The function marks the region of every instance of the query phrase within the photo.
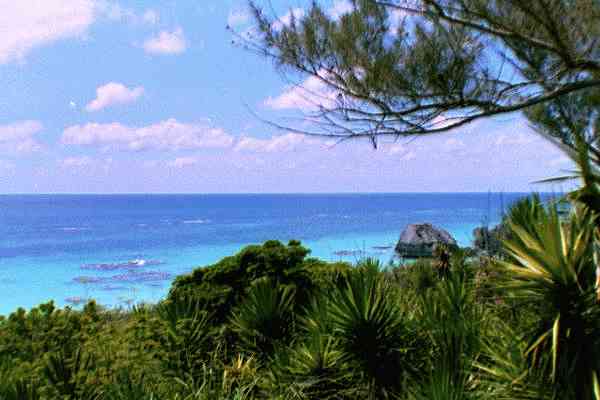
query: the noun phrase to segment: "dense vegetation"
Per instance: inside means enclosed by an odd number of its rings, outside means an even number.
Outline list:
[[[258,37],[250,46],[275,60],[282,67],[317,78],[338,96],[329,108],[321,106],[313,117],[325,127],[316,133],[347,138],[414,135],[447,131],[475,120],[521,110],[538,131],[562,147],[578,167],[574,175],[582,180],[580,188],[568,196],[572,206],[568,215],[560,215],[555,205],[543,205],[536,196],[514,205],[500,231],[483,234],[481,245],[489,250],[486,256],[470,257],[458,249],[449,260],[421,260],[411,266],[386,267],[367,259],[355,266],[327,263],[307,257],[310,252],[294,240],[287,245],[274,241],[250,247],[214,265],[177,278],[167,298],[157,305],[139,305],[129,310],[105,310],[91,302],[80,311],[45,304],[29,311],[19,310],[0,322],[0,399],[405,399],[409,400],[516,399],[600,400],[600,293],[595,270],[600,263],[600,179],[599,120],[598,1],[587,0],[525,1],[507,0],[355,0],[351,12],[336,21],[315,2],[306,16],[278,29],[259,7],[253,6]],[[499,54],[512,78],[489,66],[490,49]],[[416,16],[414,23],[389,24],[393,10]]]
[[[579,189],[568,195],[570,210],[566,216],[534,196],[513,206],[498,230],[482,232],[475,245],[488,250],[475,257],[458,249],[448,259],[446,249],[436,252],[441,257],[395,268],[366,259],[356,265],[332,264],[309,258],[309,251],[293,240],[287,246],[272,240],[260,246],[250,246],[212,266],[201,268],[175,281],[167,298],[155,305],[138,305],[129,310],[105,310],[91,302],[80,311],[45,304],[29,311],[20,310],[0,321],[0,399],[351,399],[464,400],[537,399],[600,400],[600,156],[598,2],[593,0],[413,0],[354,0],[350,11],[339,18],[328,14],[316,0],[301,18],[291,17],[288,24],[277,24],[262,8],[251,2],[256,28],[241,37],[247,46],[274,60],[282,70],[315,78],[325,86],[306,126],[310,133],[341,138],[367,137],[376,145],[379,138],[446,132],[479,119],[521,110],[537,131],[562,148],[578,167],[572,176],[581,180]],[[406,18],[392,23],[399,14]]]
[[[59,309],[48,303],[28,311],[19,310],[0,322],[0,399],[16,399],[386,399],[599,399],[597,372],[600,366],[600,314],[595,285],[591,213],[577,209],[562,219],[552,205],[546,207],[535,196],[514,206],[505,224],[510,233],[500,257],[468,257],[461,250],[453,251],[448,272],[437,260],[421,260],[409,266],[386,267],[369,258],[353,266],[342,263],[332,264],[309,258],[309,251],[295,240],[286,245],[276,241],[247,247],[235,255],[176,279],[166,299],[155,305],[138,305],[129,310],[105,310],[91,302],[81,310]]]

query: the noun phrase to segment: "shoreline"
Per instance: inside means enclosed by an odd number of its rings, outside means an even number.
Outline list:
[[[68,300],[77,303],[84,299],[92,299],[107,309],[126,308],[133,304],[158,302],[167,294],[171,284],[176,276],[188,273],[196,268],[213,264],[225,257],[235,254],[245,246],[259,243],[236,243],[227,245],[214,245],[167,249],[161,252],[152,251],[146,254],[142,249],[139,254],[128,254],[130,260],[115,253],[96,254],[93,258],[85,260],[78,255],[67,255],[41,258],[23,257],[18,260],[0,259],[0,287],[7,296],[0,307],[0,315],[8,315],[19,307],[28,309],[51,300],[59,307],[70,306],[77,309],[81,304],[72,304]],[[400,233],[388,232],[330,236],[314,240],[301,240],[302,244],[311,250],[310,256],[329,262],[343,261],[353,263],[364,257],[374,257],[387,265],[393,259],[395,246]],[[465,237],[469,236],[466,231],[449,230],[462,247],[469,244],[465,242]],[[33,268],[41,272],[42,279],[28,279],[26,271]],[[140,254],[143,260],[150,261],[148,265],[136,266],[132,264]],[[5,277],[8,268],[17,272],[12,281]],[[129,280],[119,281],[127,271],[134,271]],[[287,243],[288,239],[280,239],[282,243]],[[29,282],[24,285],[17,282]],[[163,272],[169,275],[158,275]]]

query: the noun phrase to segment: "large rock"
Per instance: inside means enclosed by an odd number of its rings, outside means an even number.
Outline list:
[[[437,244],[443,244],[451,246],[456,246],[457,242],[446,230],[435,227],[428,223],[408,225],[402,233],[395,249],[399,256],[408,258],[427,257],[431,257],[434,249]]]

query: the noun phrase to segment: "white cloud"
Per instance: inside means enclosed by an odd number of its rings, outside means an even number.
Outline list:
[[[393,155],[399,154],[403,154],[407,152],[407,150],[405,146],[401,144],[393,144],[388,147],[387,152],[388,154]]]
[[[230,147],[234,141],[233,137],[221,129],[197,123],[181,123],[174,119],[170,119],[142,127],[132,127],[117,123],[110,123],[106,124],[92,123],[72,126],[65,129],[62,136],[62,143],[69,145],[87,145],[104,146],[131,151],[152,150],[178,150],[208,148],[223,148]]]
[[[412,160],[416,158],[416,153],[412,151],[410,151],[404,155],[399,159],[403,161],[408,161]]]
[[[233,28],[238,27],[245,24],[249,22],[250,18],[250,16],[246,10],[241,10],[237,9],[239,10],[233,10],[229,12],[227,23],[229,27]]]
[[[148,39],[144,42],[143,47],[146,52],[152,54],[182,54],[187,48],[187,43],[182,28],[178,27],[173,31],[161,31],[158,35]]]
[[[39,47],[61,40],[81,37],[85,37],[90,26],[99,18],[106,18],[110,20],[134,23],[156,24],[159,19],[158,12],[148,8],[142,15],[133,10],[123,7],[113,0],[0,0],[0,64],[16,61],[23,61],[30,52]]]
[[[281,31],[285,27],[290,26],[292,19],[298,20],[304,17],[305,14],[305,10],[301,8],[293,8],[281,17],[274,21],[272,25],[273,30],[277,31]]]
[[[20,121],[10,124],[4,125],[0,125],[0,148],[7,151],[26,152],[33,152],[41,150],[42,146],[35,138],[34,136],[41,132],[43,128],[42,124],[37,121]]]
[[[59,40],[84,35],[90,25],[94,22],[96,10],[94,0],[1,0],[0,5],[0,64],[23,59],[31,51],[37,47]]]
[[[23,153],[28,153],[40,151],[42,149],[42,145],[37,141],[34,139],[30,138],[22,141],[16,144],[14,148],[16,152]]]
[[[285,27],[291,26],[292,17],[297,20],[302,19],[306,14],[306,10],[299,7],[291,9],[286,13],[273,22],[272,27],[275,31],[281,31]],[[326,10],[326,14],[335,20],[340,19],[344,15],[352,12],[354,8],[350,0],[334,0],[333,4],[330,8]]]
[[[123,7],[119,4],[111,1],[105,0],[96,1],[96,8],[100,14],[107,18],[111,20],[117,21],[126,20],[132,20],[137,19],[137,16],[133,10]]]
[[[18,141],[29,138],[35,134],[41,131],[43,127],[40,122],[36,121],[22,121],[0,126],[0,143],[12,142],[13,141]]]
[[[418,156],[414,150],[410,150],[403,144],[399,143],[395,143],[382,148],[384,152],[391,156],[394,156],[395,160],[405,161],[409,161],[414,159]]]
[[[142,16],[142,20],[145,22],[149,24],[156,24],[159,20],[159,15],[155,10],[149,9],[147,10],[146,10]]]
[[[80,156],[82,157],[70,157],[63,159],[60,163],[63,168],[78,168],[87,167],[91,165],[93,161],[90,157],[84,156]]]
[[[571,166],[573,165],[573,161],[565,155],[561,155],[561,156],[555,158],[548,161],[548,165],[552,167],[564,167]]]
[[[464,148],[466,147],[465,143],[461,140],[454,138],[450,138],[445,141],[444,145],[446,150],[451,151],[459,150]]]
[[[314,76],[309,76],[302,84],[289,86],[285,89],[283,93],[276,97],[269,97],[264,101],[264,105],[272,109],[278,110],[293,109],[298,109],[308,111],[313,111],[318,110],[321,106],[327,108],[334,106],[336,97],[335,92],[330,88],[320,79]]]
[[[347,0],[335,0],[333,5],[328,11],[328,13],[332,18],[337,19],[341,18],[344,15],[349,13],[353,11],[353,7],[351,2]]]
[[[159,166],[159,162],[156,160],[145,160],[147,161],[143,161],[142,166],[145,168],[154,168],[158,166]]]
[[[529,133],[525,133],[519,132],[521,133],[505,134],[501,134],[495,142],[496,146],[516,146],[527,145],[539,140],[539,136]],[[520,127],[514,127],[518,129]]]
[[[0,159],[0,170],[7,171],[11,171],[15,169],[16,167],[16,165],[12,162]]]
[[[281,31],[285,27],[289,27],[293,18],[297,20],[302,19],[306,14],[306,10],[302,8],[298,7],[290,10],[273,22],[272,27],[275,31]],[[353,11],[353,4],[348,0],[334,0],[333,4],[330,8],[326,10],[327,15],[336,20],[340,19],[344,15]]]
[[[88,156],[75,156],[73,157],[67,157],[58,161],[60,167],[66,170],[96,173],[102,172],[106,173],[112,168],[114,161],[112,158],[92,158]]]
[[[242,137],[238,142],[234,149],[237,151],[244,151],[270,153],[277,152],[285,152],[303,149],[313,146],[327,147],[330,143],[304,135],[293,133],[290,133],[278,136],[274,136],[268,139],[260,139],[252,137]]]
[[[88,112],[97,111],[112,105],[133,103],[133,102],[143,95],[144,91],[143,87],[128,88],[123,84],[115,82],[110,82],[97,88],[96,93],[96,98],[85,107]]]
[[[124,7],[112,0],[94,0],[98,13],[111,20],[117,21],[121,21],[134,24],[138,24],[143,23],[152,25],[157,23],[159,19],[159,15],[155,10],[149,9],[145,10],[143,14],[139,14],[133,9]]]
[[[390,28],[389,28],[393,35],[395,35],[398,29],[401,25],[404,20],[407,16],[406,12],[403,11],[398,9],[399,10],[394,10],[390,11],[389,18]]]
[[[183,168],[192,166],[197,164],[198,160],[196,158],[190,157],[179,157],[169,162],[168,161],[167,166],[174,168]]]
[[[453,124],[459,123],[459,119],[442,115],[437,115],[429,124],[429,128],[432,129],[438,129],[445,128]]]

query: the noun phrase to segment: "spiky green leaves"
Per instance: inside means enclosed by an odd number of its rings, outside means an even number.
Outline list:
[[[352,374],[344,360],[344,354],[340,349],[336,340],[332,336],[316,332],[312,332],[301,342],[295,346],[280,352],[273,358],[270,370],[272,384],[285,399],[296,396],[300,398],[320,400],[354,398],[357,394],[361,393],[360,389],[352,385]]]
[[[262,358],[271,355],[277,346],[290,341],[293,330],[293,320],[292,316],[294,293],[289,287],[278,286],[268,279],[263,279],[256,282],[250,290],[249,294],[231,320],[234,330],[239,336],[243,344],[242,348],[258,353]]]
[[[379,273],[372,268],[359,268],[347,277],[337,290],[333,293],[329,301],[329,316],[334,337],[338,338],[340,347],[346,360],[355,366],[356,370],[361,373],[368,383],[370,396],[386,396],[402,388],[407,376],[413,374],[418,367],[417,332],[410,330],[408,321],[398,303],[398,293],[384,281]]]
[[[595,300],[595,267],[593,253],[593,238],[595,226],[589,212],[574,212],[564,220],[560,218],[555,206],[545,207],[536,199],[523,201],[511,214],[509,225],[512,237],[504,243],[510,259],[497,262],[506,272],[503,288],[505,294],[515,300],[516,307],[532,308],[537,316],[529,325],[525,333],[529,343],[526,352],[530,367],[538,370],[553,388],[555,395],[563,398],[592,399],[593,375],[600,370],[600,307]]]
[[[184,376],[188,375],[195,376],[199,374],[202,363],[203,354],[208,350],[206,344],[209,340],[209,319],[205,311],[200,308],[198,302],[189,297],[182,296],[166,300],[159,304],[157,311],[164,323],[162,331],[163,343],[166,351],[162,361],[167,370],[167,375]]]

